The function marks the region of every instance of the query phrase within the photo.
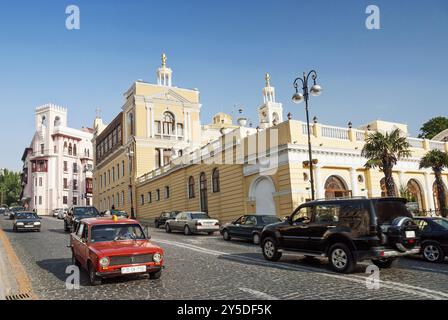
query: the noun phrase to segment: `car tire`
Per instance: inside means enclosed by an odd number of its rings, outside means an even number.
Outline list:
[[[184,230],[184,234],[186,235],[190,235],[192,234],[190,229],[188,225],[185,225]]]
[[[278,246],[277,242],[274,238],[268,237],[263,240],[262,249],[264,258],[269,261],[277,261],[281,258],[282,254],[282,253],[278,251]]]
[[[259,245],[260,243],[260,235],[258,233],[254,233],[252,237],[252,243],[256,245]]]
[[[397,262],[399,260],[395,258],[385,258],[383,259],[373,259],[372,262],[375,265],[380,268],[385,269],[393,267]]]
[[[421,248],[422,255],[423,257],[426,261],[435,263],[436,262],[441,262],[444,260],[445,256],[443,251],[439,244],[436,242],[427,242],[422,245],[422,250]]]
[[[355,260],[352,252],[346,244],[342,243],[336,243],[331,246],[328,251],[328,258],[331,268],[335,271],[339,273],[352,273],[356,266],[356,260]]]
[[[162,274],[162,270],[160,270],[156,272],[149,273],[149,277],[151,280],[155,280],[160,278]]]
[[[172,231],[170,226],[167,222],[165,225],[165,229],[166,233],[171,233]]]
[[[223,233],[223,239],[226,241],[230,241],[231,239],[231,237],[228,231],[229,230],[224,230]]]
[[[97,286],[102,284],[102,279],[95,274],[95,270],[91,262],[89,262],[88,267],[89,277],[89,281],[92,286]]]
[[[155,228],[158,229],[159,229],[160,226],[159,223],[156,222],[155,224]]]

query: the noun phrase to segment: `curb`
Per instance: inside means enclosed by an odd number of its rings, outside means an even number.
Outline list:
[[[38,299],[32,289],[32,286],[24,267],[17,256],[8,239],[6,235],[2,229],[0,229],[0,247],[5,250],[0,251],[0,299],[6,299],[6,295],[10,294],[19,295],[24,294],[28,294],[31,300],[34,300]],[[11,279],[13,283],[15,279],[16,284],[14,287],[19,292],[12,292],[10,293],[6,292],[6,287],[5,280]],[[4,298],[1,294],[5,295]],[[9,287],[12,287],[10,284]]]

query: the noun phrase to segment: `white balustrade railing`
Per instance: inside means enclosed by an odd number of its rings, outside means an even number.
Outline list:
[[[355,128],[354,133],[355,131],[356,140],[359,141],[365,141],[366,137],[366,135],[365,131],[361,130],[356,130]]]
[[[409,137],[408,139],[407,137],[407,142],[409,143],[411,147],[415,148],[419,148],[423,149],[424,147],[424,140],[422,139],[417,138],[413,138]]]
[[[345,128],[336,127],[330,126],[321,126],[321,133],[322,137],[330,138],[334,139],[349,140],[349,129]]]
[[[438,150],[445,151],[445,144],[444,142],[436,141],[431,141],[429,142],[430,148],[430,150]]]
[[[302,125],[302,133],[305,135],[309,134],[308,133],[307,125],[308,124],[304,123]],[[310,130],[312,134],[311,128],[312,129],[310,124]]]

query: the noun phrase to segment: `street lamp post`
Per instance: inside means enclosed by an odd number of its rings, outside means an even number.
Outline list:
[[[317,72],[315,70],[311,70],[308,74],[303,73],[303,78],[298,77],[294,80],[293,85],[296,91],[292,98],[293,102],[297,104],[302,102],[304,99],[305,103],[305,106],[307,125],[308,142],[309,164],[310,175],[311,193],[312,200],[315,200],[314,175],[313,170],[312,147],[311,144],[311,135],[309,117],[309,110],[308,108],[309,92],[314,96],[318,96],[321,94],[322,90],[321,86],[316,83],[317,76]],[[310,90],[310,92],[308,91],[308,82],[310,75],[313,81],[313,85]],[[299,80],[302,84],[302,93],[299,92]]]

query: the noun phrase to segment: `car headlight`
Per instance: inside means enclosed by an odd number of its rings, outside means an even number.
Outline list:
[[[100,266],[104,267],[108,267],[110,263],[110,259],[108,257],[104,257],[100,259],[99,262]]]
[[[161,262],[163,257],[162,258],[162,254],[158,253],[155,253],[153,256],[153,261],[157,263],[160,263]]]
[[[24,225],[24,223],[22,222],[17,222],[16,225]]]
[[[34,222],[34,225],[41,225],[41,223],[39,222]]]

